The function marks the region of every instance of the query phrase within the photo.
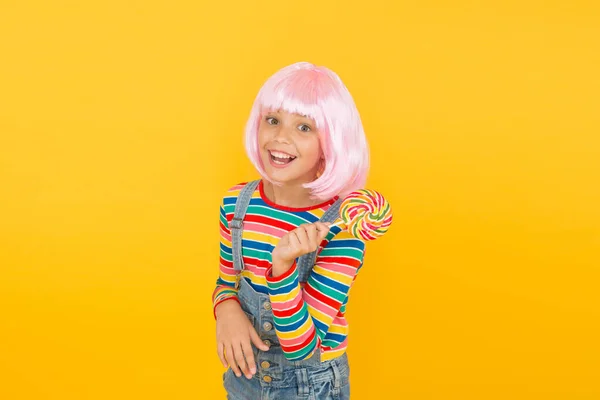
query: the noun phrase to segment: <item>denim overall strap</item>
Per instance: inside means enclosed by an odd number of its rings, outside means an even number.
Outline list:
[[[297,262],[297,266],[299,275],[299,281],[303,283],[307,281],[311,271],[314,266],[316,259],[318,250],[304,255],[298,258]],[[338,199],[328,208],[321,218],[320,222],[328,223],[332,223],[340,217],[340,207],[343,199]]]
[[[239,271],[243,270],[244,267],[242,253],[242,242],[243,220],[253,194],[261,180],[256,180],[246,184],[242,189],[236,201],[233,218],[229,225],[232,237],[232,251],[234,270]]]

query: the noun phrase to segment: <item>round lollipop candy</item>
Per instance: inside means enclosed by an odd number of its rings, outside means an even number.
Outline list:
[[[373,190],[363,189],[350,193],[343,201],[340,208],[341,221],[336,222],[333,226],[338,226],[345,225],[348,232],[355,237],[366,241],[376,239],[384,235],[392,224],[392,210],[388,201],[379,193]]]

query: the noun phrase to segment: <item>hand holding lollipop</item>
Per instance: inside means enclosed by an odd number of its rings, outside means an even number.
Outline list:
[[[374,240],[384,235],[388,230],[392,222],[392,211],[389,202],[379,193],[373,190],[361,189],[351,193],[343,199],[339,211],[340,217],[331,225],[323,225],[329,227],[324,230],[319,227],[319,223],[303,225],[282,237],[272,252],[273,268],[273,276],[278,276],[288,270],[296,258],[315,250],[314,244],[321,243],[332,227],[336,226],[342,229],[346,229],[353,236],[364,241]],[[298,231],[298,234],[291,234]],[[313,243],[312,247],[309,243]]]

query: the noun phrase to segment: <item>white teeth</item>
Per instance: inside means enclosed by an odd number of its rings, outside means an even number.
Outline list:
[[[278,158],[287,158],[285,159],[293,158],[293,157],[287,154],[275,151],[270,151],[271,155]]]

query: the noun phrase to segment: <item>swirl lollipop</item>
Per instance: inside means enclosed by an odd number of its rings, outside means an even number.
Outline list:
[[[346,225],[347,231],[355,237],[366,241],[376,239],[384,235],[392,224],[392,211],[389,202],[379,193],[373,190],[362,189],[350,193],[343,201],[340,208],[341,221],[335,223],[333,226],[337,226]]]

